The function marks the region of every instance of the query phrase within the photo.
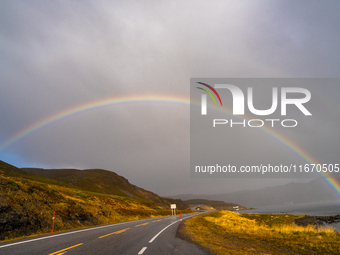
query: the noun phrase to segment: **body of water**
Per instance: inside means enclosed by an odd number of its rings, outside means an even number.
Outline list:
[[[253,210],[245,210],[239,211],[243,213],[249,212],[247,213],[258,213],[281,214],[291,214],[300,215],[321,216],[340,215],[340,200],[333,200],[331,201],[326,201],[310,203],[292,204],[281,205],[269,206],[265,206],[259,207]],[[332,224],[329,224],[329,226],[334,228],[335,230],[340,232],[340,222]]]
[[[292,204],[279,205],[271,206],[265,206],[259,207],[253,210],[246,210],[241,212],[258,213],[265,213],[276,214],[285,213],[303,215],[305,214],[313,216],[323,216],[336,215],[340,215],[340,200],[334,200],[330,201],[326,201],[310,203]]]

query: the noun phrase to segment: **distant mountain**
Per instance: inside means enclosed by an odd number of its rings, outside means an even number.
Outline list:
[[[253,207],[271,205],[288,204],[292,203],[295,204],[339,199],[338,195],[324,179],[315,179],[307,183],[297,183],[293,182],[283,185],[271,187],[268,187],[256,190],[248,190],[225,194],[207,195],[198,195],[186,194],[171,197],[184,200],[193,199],[199,199],[220,200],[229,203],[237,203],[249,207]]]
[[[183,210],[191,208],[189,206],[189,205],[180,199],[166,198],[164,198],[168,203],[172,204],[176,204],[176,209],[178,209]]]
[[[206,205],[215,209],[220,210],[233,210],[237,209],[234,207],[238,207],[239,210],[244,210],[249,209],[249,208],[242,206],[238,205],[240,204],[230,203],[226,203],[223,201],[219,201],[203,199],[190,199],[192,200],[187,200],[183,201],[187,204],[192,205]]]

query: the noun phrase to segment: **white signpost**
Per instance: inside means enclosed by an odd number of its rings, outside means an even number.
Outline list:
[[[170,206],[171,208],[172,216],[175,215],[176,215],[176,204],[171,204]]]

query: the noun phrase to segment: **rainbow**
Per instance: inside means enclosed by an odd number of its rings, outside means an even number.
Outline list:
[[[190,104],[190,99],[185,97],[166,95],[130,95],[128,96],[112,97],[91,102],[73,107],[57,113],[32,124],[18,132],[3,143],[0,148],[1,151],[12,145],[27,136],[37,131],[61,120],[90,111],[106,107],[109,107],[117,105],[135,103],[168,103],[181,104],[189,106]],[[298,145],[273,129],[263,127],[258,129],[263,131],[287,147],[308,163],[314,164],[318,164],[318,161],[310,155]],[[335,179],[329,178],[328,174],[321,172],[321,174],[337,194],[340,196],[340,183]],[[226,113],[231,116],[233,116],[230,110],[225,108],[221,110],[215,107],[213,109]],[[244,120],[249,120],[250,118],[245,117]]]
[[[260,129],[278,141],[283,144],[291,150],[301,158],[308,163],[313,164],[319,164],[319,162],[307,152],[305,151],[297,144],[285,137],[281,134],[273,129],[270,129],[264,127]],[[321,174],[336,193],[340,196],[340,182],[335,179],[330,177],[328,173],[321,172],[318,173]],[[247,120],[251,119],[247,117],[245,117],[247,118],[241,118]]]
[[[123,104],[136,103],[172,103],[188,105],[190,104],[190,100],[188,98],[176,96],[158,95],[132,95],[128,96],[124,96],[108,98],[95,101],[76,106],[57,113],[30,125],[11,137],[1,145],[0,150],[1,151],[8,147],[12,145],[21,139],[33,133],[58,121],[83,113],[88,112],[92,110]]]

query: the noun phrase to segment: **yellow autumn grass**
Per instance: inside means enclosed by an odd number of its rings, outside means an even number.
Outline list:
[[[278,234],[285,235],[294,235],[298,234],[301,235],[307,233],[319,234],[328,235],[335,235],[334,229],[330,227],[319,227],[317,228],[309,224],[307,227],[298,226],[294,224],[286,225],[276,225],[269,227],[265,225],[261,225],[256,222],[256,220],[251,220],[240,216],[240,214],[232,212],[224,211],[223,216],[219,217],[205,217],[206,220],[209,221],[226,229],[231,233],[256,234],[258,235],[260,233],[264,236],[274,236]]]
[[[243,214],[226,211],[220,211],[192,218],[185,223],[186,234],[190,236],[192,240],[200,244],[215,254],[340,254],[340,240],[339,236],[332,228],[326,227],[317,227],[312,226],[302,227],[294,224],[292,220],[302,216],[286,215],[275,215],[271,216],[263,214]]]

